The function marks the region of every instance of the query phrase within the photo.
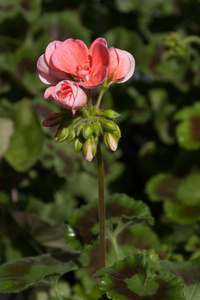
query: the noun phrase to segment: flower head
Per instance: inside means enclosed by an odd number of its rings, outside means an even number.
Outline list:
[[[102,84],[107,76],[108,72],[109,58],[109,54],[106,41],[102,38],[99,38],[94,41],[88,49],[84,42],[80,40],[75,40],[70,38],[64,41],[65,42],[55,41],[48,45],[44,54],[39,57],[37,65],[39,76],[42,81],[47,84],[54,85],[61,80],[69,79],[75,81],[77,84],[89,89],[94,88]]]

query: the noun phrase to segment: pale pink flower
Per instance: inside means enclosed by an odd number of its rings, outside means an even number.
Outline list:
[[[78,109],[84,107],[86,104],[87,100],[87,96],[85,93],[78,85],[71,81],[67,80],[64,80],[59,82],[56,86],[52,86],[46,89],[44,97],[46,98],[44,99],[52,99],[56,100],[56,102],[65,108],[70,109],[72,109],[72,114],[74,115]]]
[[[80,40],[75,40],[70,38],[64,41],[65,42],[55,41],[48,45],[44,54],[40,56],[37,63],[38,71],[41,81],[47,84],[54,85],[58,83],[59,81],[67,79],[73,80],[83,87],[91,89],[101,85],[107,76],[108,72],[109,59],[109,55],[106,42],[103,38],[99,38],[94,41],[88,49],[84,42]]]
[[[110,48],[109,49],[109,55],[110,61],[108,71],[108,76],[112,74],[114,71],[114,74],[112,80],[111,79],[112,82],[117,80],[117,83],[122,83],[126,81],[133,75],[135,68],[135,62],[134,58],[129,52],[112,47]]]

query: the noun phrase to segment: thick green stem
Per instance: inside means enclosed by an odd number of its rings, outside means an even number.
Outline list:
[[[98,173],[98,182],[99,202],[99,213],[100,233],[100,268],[102,268],[106,266],[106,246],[105,229],[105,225],[106,213],[105,208],[104,189],[104,167],[102,155],[100,145],[98,144],[97,152],[96,157]]]

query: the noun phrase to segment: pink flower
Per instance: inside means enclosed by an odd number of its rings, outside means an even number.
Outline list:
[[[64,80],[59,82],[56,86],[52,86],[46,89],[44,97],[46,98],[44,99],[55,99],[57,103],[58,103],[65,108],[72,109],[72,114],[74,115],[79,108],[81,108],[86,105],[87,99],[87,97],[85,93],[78,85],[71,81],[67,80]]]
[[[110,50],[109,51],[110,61],[108,71],[108,76],[112,74],[113,71],[114,73],[114,75],[112,79],[112,82],[118,80],[117,83],[122,83],[126,81],[133,75],[135,68],[135,61],[133,57],[129,52],[112,47],[108,49]]]
[[[106,41],[102,38],[99,38],[94,41],[88,49],[84,42],[80,40],[75,40],[70,38],[63,42],[55,41],[49,44],[46,49],[45,54],[41,55],[37,63],[38,70],[39,76],[42,81],[47,84],[54,85],[61,80],[68,79],[72,80],[76,82],[83,87],[91,89],[101,85],[107,76],[108,72],[109,58],[109,54]]]

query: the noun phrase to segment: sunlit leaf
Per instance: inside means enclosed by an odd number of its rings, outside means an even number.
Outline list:
[[[170,299],[171,300],[184,299],[183,292],[183,285],[181,279],[169,273],[160,273],[153,271],[151,263],[147,257],[143,254],[134,254],[125,258],[124,260],[118,261],[111,267],[98,270],[94,277],[101,277],[98,283],[98,288],[102,294],[106,293],[109,299],[116,300],[124,300],[133,299],[138,300],[142,299],[155,300],[166,300]]]

